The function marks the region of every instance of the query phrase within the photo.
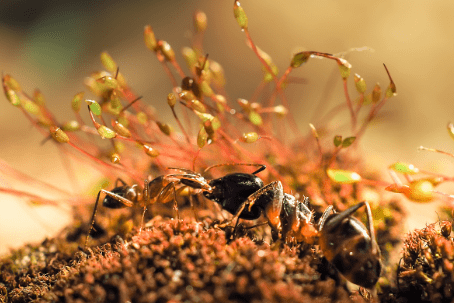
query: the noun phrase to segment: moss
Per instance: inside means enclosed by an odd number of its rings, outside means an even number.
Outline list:
[[[115,237],[112,242],[90,250],[88,255],[78,250],[77,246],[61,237],[47,240],[39,245],[29,245],[12,253],[10,257],[2,260],[0,264],[2,272],[0,293],[8,302],[26,302],[32,300],[39,302],[246,302],[361,302],[362,298],[357,294],[351,295],[345,286],[344,280],[338,278],[331,268],[324,263],[319,252],[305,246],[281,247],[279,243],[271,245],[262,241],[254,241],[248,237],[241,237],[227,243],[224,231],[208,227],[210,222],[178,221],[157,217],[148,223],[148,228],[140,232],[136,231],[123,239]],[[36,261],[31,261],[30,256],[35,256]]]
[[[404,241],[404,248],[402,258],[397,270],[397,275],[398,283],[392,288],[387,289],[386,293],[383,297],[383,302],[452,302],[454,299],[454,267],[453,263],[454,257],[454,241],[451,235],[452,223],[449,221],[443,221],[431,224],[420,230],[409,233]]]

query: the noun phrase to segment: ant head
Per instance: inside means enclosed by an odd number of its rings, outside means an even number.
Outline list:
[[[331,239],[330,245],[332,244],[331,250],[332,258],[331,262],[343,276],[353,283],[368,288],[374,287],[380,275],[382,266],[380,259],[380,251],[374,248],[377,244],[373,242],[369,235],[367,234],[365,226],[356,218],[350,217],[343,220],[342,224],[338,228],[340,232],[335,232],[336,236],[336,240]]]
[[[103,206],[109,208],[114,209],[127,207],[131,207],[135,203],[142,200],[143,195],[141,190],[138,185],[128,186],[122,185],[124,186],[119,186],[115,188],[110,192],[106,192],[105,191],[106,195],[103,201]],[[120,200],[119,198],[125,198]],[[126,200],[129,203],[125,203]]]
[[[381,272],[381,258],[380,251],[376,242],[373,227],[372,217],[370,207],[367,202],[361,202],[340,213],[332,214],[327,218],[321,230],[319,243],[326,259],[332,263],[337,268],[340,273],[353,283],[368,288],[373,287],[377,282]],[[355,211],[365,205],[369,223],[369,230],[357,219],[351,216]]]

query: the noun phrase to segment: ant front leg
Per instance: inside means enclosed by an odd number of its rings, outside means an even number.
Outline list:
[[[119,187],[118,185],[119,181],[122,185],[123,186],[127,186],[127,183],[123,180],[121,178],[117,178],[115,181],[115,188]]]
[[[242,203],[234,215],[232,219],[218,226],[221,228],[224,228],[231,225],[236,219],[235,229],[239,221],[239,218],[241,215],[247,204],[250,212],[252,207],[260,198],[264,198],[264,201],[260,201],[260,205],[257,205],[260,209],[265,211],[265,214],[269,221],[269,223],[273,228],[279,226],[280,220],[279,216],[281,211],[283,199],[283,190],[282,185],[280,181],[274,181],[261,188],[249,196],[246,201]]]
[[[98,192],[93,213],[90,222],[91,222],[90,226],[84,246],[84,251],[87,246],[90,235],[94,225],[99,202],[101,193],[105,193],[106,196],[103,201],[103,205],[109,208],[114,208],[131,207],[135,204],[133,202],[113,192],[102,189]],[[118,189],[122,190],[124,188],[128,188],[125,186],[121,187],[117,187],[113,190]],[[116,179],[119,180],[122,182],[125,182],[120,179]]]
[[[174,209],[176,212],[177,216],[177,220],[180,221],[180,219],[176,194],[175,182],[171,182],[168,184],[162,189],[157,198],[157,202],[164,203],[168,202],[169,196],[171,193],[169,192],[173,192]]]

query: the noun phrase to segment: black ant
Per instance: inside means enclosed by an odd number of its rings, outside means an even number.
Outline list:
[[[316,225],[313,221],[313,213],[309,208],[307,196],[302,203],[293,196],[283,192],[281,181],[275,181],[265,185],[261,179],[255,175],[266,169],[265,165],[247,164],[233,164],[240,165],[260,166],[253,174],[243,173],[232,173],[208,182],[199,174],[192,172],[181,180],[182,184],[195,188],[200,188],[205,197],[221,205],[226,210],[235,216],[229,221],[218,226],[223,227],[232,226],[233,221],[238,219],[253,220],[258,219],[263,213],[267,219],[275,238],[280,237],[286,242],[318,244],[323,252],[326,259],[337,268],[340,273],[351,282],[366,288],[372,288],[376,283],[381,273],[381,254],[375,238],[371,209],[366,201],[361,202],[340,213],[332,213],[332,206],[327,207]],[[357,219],[352,216],[357,210],[365,205],[368,221],[368,229]],[[205,171],[223,164],[209,167]],[[197,180],[203,180],[198,184],[193,183]]]
[[[115,183],[115,188],[110,191],[101,189],[98,193],[93,213],[90,221],[91,223],[85,243],[84,247],[86,247],[88,242],[89,237],[95,223],[95,219],[100,198],[101,193],[106,194],[101,204],[105,207],[114,209],[137,206],[144,208],[142,219],[143,219],[147,206],[155,202],[164,203],[174,200],[174,208],[177,214],[177,218],[179,221],[178,204],[177,206],[176,196],[179,191],[175,188],[181,184],[197,189],[206,190],[211,188],[203,177],[199,174],[195,174],[189,170],[178,168],[171,168],[183,172],[179,174],[171,174],[160,176],[150,181],[146,178],[143,188],[136,184],[129,186],[123,180],[118,178]]]
[[[115,188],[110,192],[102,189],[98,194],[92,219],[93,224],[101,191],[106,194],[103,205],[110,208],[129,207],[136,205],[144,207],[153,199],[164,202],[168,202],[172,189],[176,210],[176,186],[181,185],[200,190],[205,197],[221,205],[223,209],[234,215],[232,219],[217,226],[224,228],[232,225],[234,221],[239,219],[252,220],[258,219],[263,213],[267,219],[275,239],[280,237],[286,242],[306,243],[319,245],[325,257],[348,281],[367,288],[371,288],[376,284],[381,272],[381,257],[379,248],[376,242],[370,206],[366,201],[361,202],[340,213],[332,213],[332,205],[326,209],[317,223],[313,223],[313,213],[309,208],[309,202],[307,196],[302,203],[291,195],[283,192],[281,181],[275,181],[265,185],[261,179],[255,175],[266,169],[265,165],[237,163],[239,164],[225,164],[210,166],[204,172],[215,167],[227,165],[237,165],[260,166],[253,174],[245,173],[233,173],[208,181],[200,174],[187,169],[178,169],[183,173],[160,176],[150,182],[145,180],[143,190],[139,190],[139,185],[128,186],[122,181],[123,185]],[[368,221],[368,229],[357,219],[352,216],[357,210],[365,205]]]

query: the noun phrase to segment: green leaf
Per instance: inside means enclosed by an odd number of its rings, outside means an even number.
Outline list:
[[[103,139],[105,138],[110,139],[116,137],[116,132],[109,128],[103,125],[101,125],[97,130],[100,135]]]
[[[202,127],[199,132],[197,138],[197,144],[199,148],[201,148],[205,146],[207,142],[208,139],[208,135],[205,129],[205,127]]]
[[[40,110],[39,106],[35,103],[27,99],[23,102],[22,106],[25,110],[31,114],[36,115],[40,112]]]
[[[419,169],[417,168],[412,164],[401,162],[397,162],[389,166],[389,168],[397,172],[404,174],[414,174],[419,173]]]
[[[379,102],[381,98],[382,90],[378,82],[374,87],[373,91],[372,92],[372,101],[373,103],[377,103]]]
[[[156,123],[161,131],[163,133],[168,136],[170,136],[170,135],[172,131],[172,130],[171,126],[165,123],[159,122],[161,121],[156,121]]]
[[[73,110],[77,113],[80,111],[81,104],[83,96],[84,96],[84,92],[80,92],[73,97],[71,105]]]
[[[248,19],[246,14],[239,1],[235,1],[234,4],[234,16],[238,23],[242,30],[247,29],[248,25]]]
[[[328,169],[327,172],[328,177],[333,181],[338,183],[347,184],[355,183],[360,182],[362,178],[361,177],[358,173],[350,171],[345,170],[333,169]]]
[[[350,146],[356,139],[356,137],[352,136],[354,137],[349,137],[345,138],[342,142],[342,147],[345,148]]]
[[[101,62],[104,67],[110,72],[116,72],[117,68],[117,64],[116,63],[110,55],[106,52],[102,52],[100,58],[101,56]]]
[[[364,93],[366,91],[367,87],[365,80],[357,74],[354,75],[354,79],[356,86],[356,88],[359,93]]]
[[[93,114],[98,116],[101,115],[102,112],[101,107],[99,103],[93,100],[88,100],[88,99],[84,101],[89,105],[90,110]]]
[[[350,74],[351,70],[351,66],[352,67],[350,63],[344,59],[340,58],[338,58],[338,62],[341,75],[341,76],[344,80],[348,78]]]
[[[260,137],[256,132],[247,132],[249,133],[244,133],[240,139],[242,141],[246,143],[253,143],[257,141]]]
[[[143,125],[147,123],[148,119],[147,115],[145,114],[147,113],[140,111],[142,112],[138,112],[136,116],[139,122],[139,123],[143,124]]]
[[[59,128],[55,126],[51,126],[49,129],[50,132],[54,140],[55,140],[60,143],[67,143],[70,141],[69,138],[66,133]]]
[[[8,100],[13,106],[20,106],[21,104],[19,96],[11,89],[7,89],[5,93]]]
[[[342,143],[342,136],[340,135],[336,135],[333,140],[334,145],[337,147],[339,147]]]
[[[263,121],[261,117],[257,112],[253,111],[252,110],[249,114],[249,119],[253,124],[258,126],[262,125]]]
[[[80,125],[78,121],[72,120],[67,122],[62,126],[62,130],[65,131],[76,131],[80,129]]]
[[[144,29],[144,41],[147,48],[152,51],[156,51],[157,47],[157,41],[155,37],[155,35],[150,25],[146,25]]]
[[[153,158],[159,156],[159,152],[155,149],[152,147],[148,145],[143,145],[144,150],[147,155]]]
[[[302,52],[295,54],[292,59],[290,65],[292,68],[296,68],[307,62],[311,55],[311,53],[309,52]]]

